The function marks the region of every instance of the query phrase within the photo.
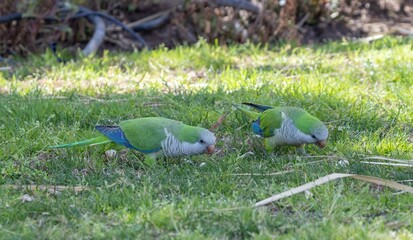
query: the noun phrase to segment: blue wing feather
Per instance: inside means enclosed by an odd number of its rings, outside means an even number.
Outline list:
[[[263,132],[260,126],[260,119],[258,118],[257,120],[252,123],[252,129],[254,133],[259,135],[262,136]]]
[[[120,145],[126,146],[126,147],[130,148],[134,148],[129,142],[123,132],[119,126],[95,126],[95,129],[102,133],[112,141]]]
[[[151,153],[159,151],[161,148],[150,150],[145,150],[139,149],[130,144],[124,133],[120,127],[118,126],[95,126],[95,129],[102,133],[112,141],[120,145],[122,145],[128,148],[134,149],[143,153]]]

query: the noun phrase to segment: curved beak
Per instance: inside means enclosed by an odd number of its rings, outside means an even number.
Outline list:
[[[325,141],[319,140],[321,141],[317,141],[316,144],[318,147],[323,148],[326,146],[326,141]]]
[[[215,151],[215,145],[209,145],[208,147],[207,145],[206,153],[211,154],[213,154]]]

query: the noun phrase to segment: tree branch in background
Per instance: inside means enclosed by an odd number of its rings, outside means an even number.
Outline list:
[[[86,46],[83,50],[83,54],[86,56],[96,52],[99,48],[103,41],[105,36],[105,24],[102,18],[98,16],[92,16],[94,15],[86,17],[94,24],[95,28],[94,33],[92,37]]]
[[[223,6],[233,7],[237,9],[240,9],[245,10],[251,12],[255,14],[259,14],[260,12],[260,8],[256,5],[250,2],[243,0],[210,0],[210,2],[218,6],[225,7]]]
[[[126,24],[127,27],[132,29],[135,31],[149,31],[160,27],[169,21],[170,19],[172,9],[170,9],[165,11],[159,12],[139,20]],[[119,31],[123,29],[118,26],[112,26],[114,27],[109,26],[107,29],[108,32]]]
[[[91,16],[91,15],[100,17],[105,19],[119,26],[124,30],[130,34],[134,39],[140,42],[143,46],[143,47],[147,48],[148,46],[146,42],[139,34],[135,32],[124,24],[112,16],[109,15],[105,13],[100,12],[96,12],[84,7],[79,7],[79,10]]]

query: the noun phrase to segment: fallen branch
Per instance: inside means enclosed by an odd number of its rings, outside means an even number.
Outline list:
[[[105,19],[119,26],[124,30],[130,34],[133,38],[141,43],[144,47],[148,47],[147,43],[145,41],[139,34],[135,32],[124,24],[112,16],[109,15],[105,13],[97,12],[96,12],[84,7],[78,7],[82,14],[83,13],[87,14],[87,16],[97,16]]]
[[[105,36],[104,40],[107,42],[111,43],[118,46],[123,49],[129,49],[129,46],[121,40],[119,40],[106,36]]]
[[[296,24],[296,27],[297,29],[302,27],[306,21],[307,21],[310,16],[309,12],[308,14],[307,12],[304,17]]]
[[[149,16],[142,19],[137,20],[137,21],[126,24],[126,26],[136,31],[147,31],[152,30],[161,26],[167,22],[170,18],[170,14],[171,10],[170,10],[159,12],[157,13]],[[108,32],[117,31],[121,30],[122,29],[118,26],[114,27],[108,27],[107,30]]]
[[[95,28],[94,34],[86,46],[83,50],[83,55],[87,56],[97,51],[102,43],[104,39],[105,35],[105,24],[102,18],[98,16],[92,16],[94,15],[86,17],[94,24]]]
[[[87,46],[83,51],[84,55],[89,55],[97,50],[103,41],[105,34],[105,25],[102,19],[104,19],[118,26],[122,29],[127,32],[137,41],[141,43],[146,49],[148,46],[144,39],[137,33],[114,17],[102,12],[97,12],[89,9],[85,7],[78,7],[78,10],[76,14],[67,18],[63,17],[59,19],[54,17],[41,17],[42,19],[49,20],[57,21],[65,19],[75,19],[85,17],[95,25],[95,30],[94,34],[92,38],[89,42]],[[21,13],[14,13],[4,16],[0,16],[0,23],[5,23],[13,21],[18,21],[27,18],[32,19],[37,18],[41,18],[34,16],[26,16]],[[58,5],[62,11],[68,10],[67,4],[63,3]],[[159,22],[155,22],[151,24],[154,25],[160,24]],[[150,28],[151,26],[142,26],[146,28]]]
[[[153,19],[149,19],[145,18],[139,21],[128,24],[129,27],[136,31],[149,31],[158,28],[166,23],[170,18],[170,11],[166,11],[168,12],[162,12],[158,17]]]
[[[383,38],[386,35],[380,34],[378,35],[370,36],[363,38],[359,38],[354,41],[354,42],[369,43]]]
[[[17,20],[21,20],[23,17],[22,13],[13,13],[8,15],[2,16],[0,16],[0,23],[5,23]]]
[[[260,7],[248,1],[242,0],[210,0],[210,2],[218,6],[222,7],[229,6],[227,7],[232,7],[236,9],[240,9],[245,10],[251,12],[255,14],[259,14],[260,12]]]

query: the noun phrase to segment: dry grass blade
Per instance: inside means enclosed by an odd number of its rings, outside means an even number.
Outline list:
[[[380,160],[389,161],[403,163],[408,163],[413,164],[413,160],[404,160],[398,159],[388,158],[380,156],[371,156],[373,157],[368,157],[365,159]]]
[[[413,182],[413,179],[409,179],[405,180],[401,180],[397,182]]]
[[[41,97],[41,99],[68,99],[68,97],[64,96],[58,96],[49,95]]]
[[[220,116],[216,123],[212,126],[211,125],[210,131],[213,132],[221,125],[222,125],[223,122],[226,118],[230,112],[226,112],[226,113]]]
[[[271,197],[258,202],[255,205],[255,207],[258,207],[266,205],[270,203],[281,199],[287,197],[303,192],[312,188],[318,186],[336,179],[347,177],[352,177],[352,178],[369,182],[390,187],[399,190],[407,192],[413,193],[413,188],[409,186],[405,185],[389,180],[368,176],[363,175],[351,174],[338,173],[335,173],[322,177],[314,181],[286,191],[275,195]]]
[[[412,187],[398,183],[394,181],[380,178],[369,176],[354,174],[350,174],[349,178],[350,177],[351,177],[355,179],[362,180],[368,182],[374,183],[378,185],[381,185],[389,187],[394,189],[411,193],[413,193],[413,187]]]
[[[319,158],[332,158],[337,159],[335,158],[340,158],[339,156],[333,155],[311,155],[307,156],[299,156],[304,159]]]
[[[376,165],[380,165],[395,166],[412,167],[413,167],[413,163],[396,163],[380,162],[374,162],[362,161],[361,163]]]
[[[399,191],[392,194],[394,197],[394,195],[398,195],[406,193],[405,191]]]
[[[33,191],[36,190],[48,191],[52,193],[56,193],[61,191],[68,190],[76,192],[80,192],[85,190],[89,190],[90,188],[91,187],[83,186],[72,186],[52,185],[15,185],[9,184],[11,185],[3,185],[4,188],[13,189],[24,189]]]
[[[238,211],[243,209],[247,209],[252,208],[249,206],[244,206],[246,207],[241,207],[225,208],[220,208],[208,209],[204,209],[194,210],[194,212],[210,213],[227,212],[234,211]]]
[[[154,107],[154,108],[166,105],[167,104],[162,103],[158,103],[154,102],[153,103],[149,102],[148,103],[144,103],[143,106],[148,107]]]
[[[243,173],[227,174],[230,176],[275,176],[284,174],[294,172],[294,170],[286,170],[288,171],[283,171],[271,173]]]

